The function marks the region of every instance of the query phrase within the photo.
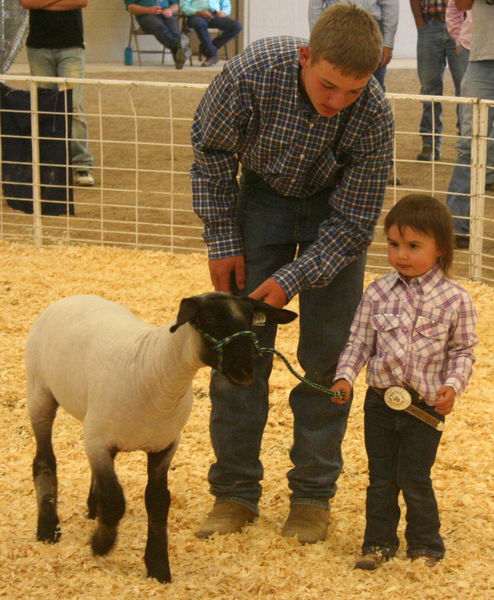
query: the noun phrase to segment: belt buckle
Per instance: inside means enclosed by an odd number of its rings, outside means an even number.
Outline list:
[[[409,391],[404,388],[397,386],[392,386],[386,390],[384,394],[384,398],[386,405],[394,410],[406,410],[412,403],[412,397]]]

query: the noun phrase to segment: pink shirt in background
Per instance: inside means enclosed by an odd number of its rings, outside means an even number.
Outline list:
[[[446,10],[446,15],[445,20],[447,29],[449,33],[455,41],[457,46],[462,45],[466,50],[470,51],[472,34],[472,20],[471,11],[462,11],[456,8],[455,0],[449,0]]]

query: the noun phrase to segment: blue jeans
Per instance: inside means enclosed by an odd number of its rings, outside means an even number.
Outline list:
[[[403,411],[397,411],[387,407],[382,397],[369,388],[366,396],[364,410],[365,442],[369,466],[369,485],[367,489],[366,512],[366,527],[362,549],[363,554],[378,551],[389,557],[395,554],[399,545],[397,531],[400,515],[398,496],[402,492],[407,507],[405,536],[407,543],[407,555],[411,557],[424,555],[442,558],[445,551],[444,544],[439,532],[440,526],[439,514],[430,476],[441,437],[441,432]],[[439,417],[436,413],[424,403],[420,408]]]
[[[381,86],[383,90],[384,92],[385,90],[385,78],[387,67],[381,67],[379,66],[374,72],[373,74]]]
[[[200,52],[209,58],[217,55],[218,49],[239,35],[242,28],[240,23],[229,17],[214,17],[211,19],[206,19],[197,15],[189,16],[187,22],[189,26],[195,30],[200,40]],[[208,28],[220,29],[221,33],[217,37],[212,40],[209,34]]]
[[[164,46],[169,49],[174,53],[179,48],[180,38],[180,29],[178,19],[174,16],[167,18],[161,15],[149,14],[142,15],[138,15],[137,20],[142,30],[152,35]]]
[[[83,78],[85,69],[84,49],[79,47],[56,49],[32,48],[27,46],[27,53],[31,75],[38,76],[76,78]],[[71,165],[86,169],[93,166],[93,158],[88,149],[88,134],[87,125],[84,115],[82,84],[75,84],[72,94],[73,102],[72,137],[70,146],[71,154]],[[40,84],[40,87],[57,88],[56,84]]]
[[[234,501],[256,512],[262,488],[263,468],[259,457],[262,437],[268,414],[268,380],[272,365],[272,355],[265,354],[257,360],[253,384],[247,387],[234,386],[217,372],[213,372],[210,389],[212,405],[210,429],[216,460],[209,472],[210,491],[220,501]],[[241,181],[238,212],[246,263],[246,289],[241,292],[247,295],[282,266],[292,261],[298,248],[300,254],[316,239],[319,225],[332,214],[327,199],[329,191],[302,200],[280,196],[253,174],[244,170]],[[291,502],[314,505],[327,508],[336,491],[336,481],[342,469],[341,445],[351,404],[340,405],[333,403],[328,395],[300,382],[290,393],[290,404],[294,419],[294,434],[290,457],[294,466],[288,473],[289,486],[292,492]],[[300,292],[300,334],[298,346],[298,359],[308,378],[321,384],[331,386],[339,355],[347,340],[350,325],[362,293],[365,255],[346,266],[326,287],[306,289]],[[255,327],[262,346],[274,346],[276,326]]]
[[[461,135],[467,137],[458,139],[456,146],[457,152],[456,165],[453,170],[448,189],[447,204],[454,216],[455,230],[456,234],[469,235],[471,165],[472,106],[468,105],[460,105]],[[461,95],[467,97],[475,97],[494,100],[494,60],[469,62],[461,86]],[[494,183],[494,141],[489,141],[487,145],[487,166],[486,179],[487,183]],[[494,109],[490,108],[488,114],[488,136],[494,139]]]
[[[444,72],[447,62],[453,79],[456,95],[460,95],[460,87],[462,75],[462,60],[456,52],[456,45],[454,40],[448,33],[445,23],[435,20],[429,20],[424,28],[418,29],[417,50],[417,62],[418,74],[421,86],[419,94],[428,95],[443,95]],[[420,128],[423,146],[433,146],[437,152],[441,149],[443,125],[442,118],[442,104],[434,101],[434,117],[431,102],[424,102]]]

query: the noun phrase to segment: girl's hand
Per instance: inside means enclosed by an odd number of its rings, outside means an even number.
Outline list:
[[[346,380],[340,379],[335,382],[330,389],[333,391],[341,391],[346,394],[343,396],[335,397],[331,397],[331,400],[335,403],[339,404],[343,404],[347,402],[350,398],[352,387]]]
[[[436,400],[434,405],[434,409],[441,415],[446,415],[450,414],[453,408],[455,400],[456,394],[453,388],[449,386],[443,386],[436,392]]]

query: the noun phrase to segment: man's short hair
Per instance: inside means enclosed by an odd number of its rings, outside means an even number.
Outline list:
[[[381,62],[383,41],[381,32],[377,22],[368,11],[349,3],[331,5],[318,19],[313,29],[310,37],[309,46],[312,64],[324,59],[337,67],[345,75],[353,75],[359,77],[364,77],[373,73]]]

